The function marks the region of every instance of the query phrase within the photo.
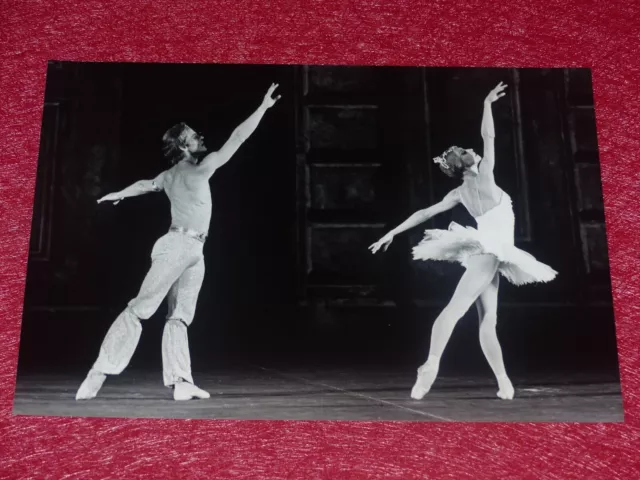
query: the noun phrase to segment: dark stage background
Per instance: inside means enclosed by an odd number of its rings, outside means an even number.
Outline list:
[[[553,371],[618,374],[590,71],[578,69],[448,69],[218,65],[82,64],[51,62],[48,73],[18,372],[87,370],[112,320],[136,293],[148,266],[152,244],[170,225],[167,197],[155,194],[126,200],[116,206],[95,204],[96,198],[164,170],[160,139],[166,128],[182,119],[204,134],[209,148],[218,148],[236,126],[256,108],[271,81],[279,82],[283,99],[266,116],[253,136],[212,180],[213,216],[205,253],[207,272],[190,338],[194,371],[204,371],[239,362],[294,364],[393,365],[417,366],[426,355],[431,324],[452,293],[462,269],[454,265],[411,263],[409,248],[420,240],[424,226],[397,239],[387,254],[371,256],[365,247],[409,214],[440,199],[454,184],[432,164],[431,158],[453,143],[481,152],[480,123],[484,95],[501,80],[509,85],[508,95],[494,105],[498,183],[513,197],[517,220],[516,244],[561,273],[552,284],[516,288],[502,280],[498,327],[508,368],[513,373]],[[477,321],[475,309],[460,322],[443,359],[442,373],[490,375],[477,340]],[[130,366],[160,370],[160,344],[165,306],[144,325],[142,340]],[[451,220],[474,225],[461,207],[426,224],[444,229]]]

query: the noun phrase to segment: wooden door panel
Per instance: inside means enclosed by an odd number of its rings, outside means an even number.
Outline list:
[[[601,216],[604,211],[604,206],[602,192],[601,175],[600,166],[597,164],[576,164],[574,171],[575,176],[574,180],[576,187],[578,209],[581,214]]]
[[[338,105],[334,106],[309,106],[307,110],[310,145],[310,150],[325,149],[345,150],[349,151],[356,150],[375,150],[377,137],[376,125],[377,121],[376,109],[369,106],[353,106]]]
[[[311,202],[311,208],[315,211],[330,212],[341,211],[370,211],[374,205],[375,195],[374,177],[377,167],[368,165],[349,164],[345,165],[331,164],[317,164],[310,166]]]
[[[370,244],[383,234],[382,225],[378,226],[350,224],[337,224],[317,224],[312,227],[309,234],[311,257],[310,283],[321,285],[325,283],[332,284],[347,285],[355,283],[360,284],[367,284],[372,282],[375,263],[371,259],[371,255],[367,248]]]

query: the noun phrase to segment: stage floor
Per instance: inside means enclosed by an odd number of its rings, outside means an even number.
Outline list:
[[[160,372],[125,371],[122,375],[108,378],[96,399],[78,402],[74,399],[76,391],[83,379],[83,375],[19,375],[14,400],[14,415],[167,418],[306,420],[346,420],[520,422],[623,422],[623,410],[620,385],[611,379],[590,377],[538,377],[520,381],[515,377],[516,399],[504,402],[496,397],[497,386],[491,378],[468,378],[445,376],[438,379],[431,392],[421,401],[412,400],[409,395],[415,376],[413,370],[401,369],[291,368],[285,369],[254,365],[246,368],[194,375],[197,384],[211,393],[211,399],[174,402],[171,390],[163,386]]]

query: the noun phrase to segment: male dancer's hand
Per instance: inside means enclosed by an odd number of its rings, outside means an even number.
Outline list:
[[[120,196],[118,192],[114,192],[116,193],[112,193],[108,194],[97,200],[97,203],[101,203],[105,201],[109,201],[113,202],[114,205],[118,204],[123,198],[124,197]]]
[[[385,234],[380,240],[371,245],[369,248],[373,254],[377,253],[381,248],[385,251],[387,250],[389,246],[393,240],[395,236],[390,233]]]
[[[502,91],[507,88],[507,85],[500,82],[488,95],[485,100],[486,103],[492,103],[496,101],[500,98],[504,96],[506,94]]]
[[[263,102],[263,106],[267,109],[273,107],[273,106],[281,97],[281,95],[279,95],[274,98],[272,98],[272,96],[274,92],[279,85],[274,83],[272,83],[265,96]]]

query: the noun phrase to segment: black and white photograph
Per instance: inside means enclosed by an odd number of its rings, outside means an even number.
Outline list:
[[[591,71],[586,68],[517,68],[291,65],[109,63],[50,61],[47,66],[14,408],[15,415],[201,419],[474,422],[623,422],[623,413]]]

